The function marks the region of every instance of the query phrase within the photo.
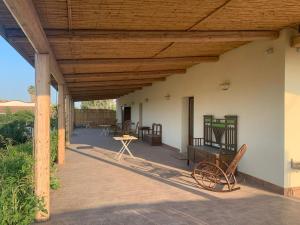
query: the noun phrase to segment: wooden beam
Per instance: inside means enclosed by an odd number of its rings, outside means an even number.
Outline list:
[[[149,64],[159,65],[172,64],[197,64],[203,62],[214,62],[218,61],[219,57],[217,56],[192,56],[190,57],[183,57],[161,58],[129,58],[107,59],[64,59],[58,60],[58,63],[63,66],[68,65],[72,65],[70,66],[77,65],[75,66],[86,65],[107,65],[112,66],[119,65],[128,66],[132,65]]]
[[[130,88],[137,89],[142,89],[144,87],[153,85],[150,83],[146,83],[148,84],[143,84],[125,85],[120,85],[104,86],[96,87],[98,86],[81,87],[71,87],[69,88],[70,92],[75,91],[81,91],[96,90],[100,90],[98,89],[105,90],[112,90],[119,89],[117,90],[128,89],[132,89]]]
[[[79,77],[79,76],[76,78],[65,78],[65,81],[69,83],[83,82],[87,82],[106,81],[116,81],[127,80],[125,81],[140,79],[147,79],[162,78],[170,76],[170,74],[151,74],[147,75],[142,75],[138,76],[134,75],[120,76],[104,76],[94,77],[96,76],[90,77]]]
[[[46,53],[50,55],[50,71],[51,73],[59,84],[63,84],[64,80],[56,61],[56,60],[46,36],[33,3],[31,0],[3,0],[6,6],[24,33],[34,49],[36,53],[42,54]]]
[[[291,46],[296,48],[300,48],[300,34],[299,36],[293,37],[291,42]]]
[[[125,81],[111,81],[93,82],[85,82],[71,83],[67,83],[68,87],[90,87],[88,86],[96,87],[107,86],[122,85],[126,85],[141,84],[145,84],[154,82],[159,81],[163,81],[166,79],[164,78],[156,78],[152,79],[141,79]]]
[[[43,199],[43,201],[46,212],[39,211],[36,215],[36,220],[40,222],[40,221],[44,221],[49,219],[50,215],[50,58],[48,54],[36,54],[35,61],[36,74],[35,75],[36,83],[35,81],[36,95],[35,117],[34,134],[34,146],[35,168],[35,193],[39,198]]]
[[[99,95],[94,96],[76,96],[72,97],[74,98],[74,101],[85,101],[98,100],[113,99],[119,98],[121,95]]]
[[[60,84],[58,86],[58,158],[58,164],[62,165],[63,163],[64,165],[65,157],[65,104],[64,85]]]
[[[67,30],[48,30],[46,31],[48,39],[52,43],[107,43],[118,42],[116,43],[129,42],[157,42],[161,43],[180,42],[187,43],[220,42],[234,42],[238,41],[245,42],[260,40],[276,39],[279,35],[278,31],[267,30],[253,31],[116,31],[94,30],[74,30],[70,32]],[[23,42],[22,37],[17,36],[13,37],[16,42]]]
[[[147,71],[142,71],[122,72],[112,72],[98,73],[78,74],[64,74],[64,77],[67,82],[89,81],[96,81],[115,80],[136,79],[155,78],[164,77],[173,74],[182,74],[186,72],[186,70],[184,69],[176,69],[172,70],[167,70]]]
[[[70,93],[71,95],[76,94],[82,94],[99,93],[124,93],[134,91],[138,89],[117,89],[103,90],[100,88],[97,90],[92,90],[78,91],[74,90],[76,91],[70,91]]]

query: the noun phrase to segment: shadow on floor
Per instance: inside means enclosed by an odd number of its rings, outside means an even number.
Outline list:
[[[186,170],[191,170],[186,164],[186,160],[180,160],[176,157],[178,153],[172,150],[165,148],[162,146],[151,146],[139,140],[140,141],[135,141],[131,143],[129,147],[134,155],[145,160],[157,163],[175,168],[178,168]],[[109,136],[101,136],[101,129],[94,129],[88,128],[90,129],[76,129],[74,133],[76,135],[72,137],[72,145],[82,145],[76,148],[85,149],[94,148],[95,150],[98,148],[104,149],[111,152],[118,152],[122,146],[121,142],[113,140],[113,138]]]
[[[196,224],[205,225],[264,225],[268,224],[273,225],[295,225],[300,224],[299,216],[300,202],[293,201],[275,196],[258,195],[254,197],[234,199],[203,200],[199,201],[166,201],[148,204],[137,204],[139,203],[120,205],[108,205],[97,208],[85,209],[53,215],[50,221],[42,223],[46,225],[97,225],[186,225],[192,225]]]
[[[190,176],[190,173],[181,172],[176,170],[166,168],[152,163],[141,161],[136,160],[126,159],[126,164],[119,164],[121,163],[105,159],[100,156],[90,154],[87,152],[82,152],[78,150],[68,147],[67,149],[75,153],[106,163],[138,174],[172,186],[191,193],[202,196],[206,198],[216,198],[201,191],[193,180]]]

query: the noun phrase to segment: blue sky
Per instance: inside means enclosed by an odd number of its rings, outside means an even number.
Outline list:
[[[30,97],[28,94],[27,89],[30,85],[34,85],[34,68],[12,47],[0,36],[0,100],[15,100],[30,101]],[[51,99],[52,103],[56,103],[56,96],[57,94],[55,89],[51,88]]]

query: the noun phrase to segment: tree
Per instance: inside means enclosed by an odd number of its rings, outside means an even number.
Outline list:
[[[35,91],[35,86],[31,85],[30,85],[27,90],[27,91],[29,94],[31,98],[31,102],[35,102],[36,98]]]
[[[111,99],[107,100],[101,100],[87,101],[81,102],[81,109],[105,109],[116,110],[116,104],[115,100]]]

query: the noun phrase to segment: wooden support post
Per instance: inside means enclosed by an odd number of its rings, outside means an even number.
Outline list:
[[[35,192],[37,196],[43,199],[45,208],[47,211],[46,213],[39,211],[36,215],[36,221],[44,221],[49,219],[50,211],[49,203],[50,191],[50,63],[50,59],[48,54],[35,54],[35,74],[36,96],[35,116],[34,137],[35,175]]]
[[[65,156],[65,105],[64,98],[65,100],[64,93],[64,85],[59,84],[58,87],[58,164],[64,164]]]
[[[70,143],[70,136],[71,132],[70,129],[70,95],[66,95],[65,104],[66,108],[65,112],[66,120],[66,144],[69,145]]]

